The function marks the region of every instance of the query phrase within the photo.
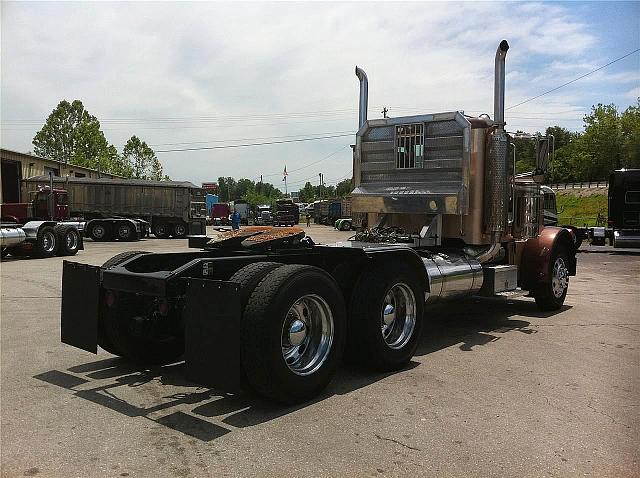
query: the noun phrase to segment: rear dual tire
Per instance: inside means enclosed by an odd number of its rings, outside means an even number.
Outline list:
[[[241,284],[241,293],[245,301],[241,329],[243,340],[241,347],[242,364],[248,383],[252,389],[261,395],[282,403],[298,403],[311,399],[328,385],[341,362],[346,336],[346,313],[341,291],[331,276],[319,268],[303,265],[283,265],[272,263],[247,265],[231,278]]]

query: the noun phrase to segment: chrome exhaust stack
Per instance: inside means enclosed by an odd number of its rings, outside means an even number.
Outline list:
[[[504,130],[505,90],[505,64],[506,54],[509,48],[508,42],[504,39],[500,44],[495,54],[494,89],[494,123],[497,129],[488,139],[488,146],[485,176],[485,231],[491,238],[491,247],[476,258],[482,263],[490,262],[499,254],[502,235],[506,229],[506,221],[508,206],[508,172],[507,161],[508,137]]]
[[[365,124],[367,120],[368,102],[368,79],[366,74],[363,69],[356,66],[355,73],[358,78],[360,82],[359,110],[359,129]]]

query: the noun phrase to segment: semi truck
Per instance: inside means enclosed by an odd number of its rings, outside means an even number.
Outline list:
[[[6,255],[19,256],[29,256],[43,258],[58,256],[71,256],[77,254],[78,250],[84,250],[82,236],[74,224],[54,221],[36,221],[27,221],[23,224],[15,223],[0,223],[0,255],[3,259]]]
[[[350,240],[333,244],[317,244],[300,228],[248,227],[212,238],[192,236],[188,241],[194,252],[152,253],[130,251],[114,257],[100,267],[66,261],[63,268],[61,321],[63,342],[96,354],[98,347],[136,362],[165,363],[185,358],[185,374],[193,381],[231,392],[246,389],[285,404],[309,400],[321,392],[332,379],[345,354],[365,368],[386,372],[405,368],[415,353],[431,304],[477,296],[510,296],[528,293],[542,310],[560,310],[566,298],[570,277],[576,274],[575,246],[570,230],[543,225],[540,185],[532,179],[518,180],[508,173],[504,105],[505,65],[508,43],[502,40],[495,54],[494,118],[468,116],[459,111],[367,120],[368,80],[363,69],[355,67],[360,82],[359,125],[354,148],[354,189],[351,195],[353,212],[366,215],[369,227]]]
[[[298,206],[294,203],[292,199],[281,199],[276,201],[276,209],[274,217],[274,226],[293,226],[299,223],[299,216],[300,214]]]
[[[605,245],[607,240],[615,248],[640,248],[640,169],[621,169],[610,172],[607,199],[607,222],[606,226],[581,227],[572,225],[561,226],[572,230],[575,236],[578,247],[584,241],[588,241],[594,245]],[[555,192],[547,186],[543,186],[542,190],[544,194],[544,211],[545,223],[551,225],[558,225],[558,213]]]
[[[53,187],[67,192],[66,200],[70,216],[79,218],[85,221],[85,235],[95,240],[134,240],[144,235],[148,223],[152,233],[159,238],[183,238],[190,234],[204,234],[206,225],[205,199],[201,189],[189,182],[94,178],[53,177]],[[40,176],[22,180],[28,192],[36,192],[46,186],[50,181],[50,177]]]

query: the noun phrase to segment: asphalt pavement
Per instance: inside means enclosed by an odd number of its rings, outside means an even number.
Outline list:
[[[373,374],[343,367],[325,393],[310,403],[286,408],[249,396],[225,394],[185,381],[181,364],[142,370],[101,350],[97,356],[60,343],[61,259],[10,259],[0,264],[1,452],[2,476],[76,477],[371,476],[531,476],[640,476],[640,250],[616,251],[609,247],[590,247],[578,255],[578,275],[572,278],[564,309],[553,313],[539,313],[532,299],[479,299],[427,308],[428,323],[414,360],[406,370],[389,374]],[[97,265],[123,250],[174,251],[187,250],[187,240],[146,239],[137,243],[94,243],[89,240],[73,260]],[[351,234],[313,225],[308,233],[318,242],[344,240]]]

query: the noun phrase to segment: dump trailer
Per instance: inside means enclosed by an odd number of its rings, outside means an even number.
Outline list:
[[[54,177],[53,181],[55,185],[68,191],[68,203],[71,216],[86,219],[85,235],[95,240],[107,240],[120,237],[121,233],[130,234],[129,240],[135,235],[133,231],[121,231],[121,225],[116,223],[115,219],[131,219],[144,226],[140,221],[149,222],[151,231],[157,238],[183,238],[190,234],[205,234],[206,209],[203,191],[189,182],[94,178]],[[23,180],[28,191],[34,191],[49,183],[49,177],[41,176]]]
[[[229,392],[245,387],[284,404],[305,401],[319,394],[335,374],[346,350],[361,367],[388,372],[406,367],[415,353],[425,321],[432,315],[424,311],[434,303],[478,296],[529,294],[543,310],[561,310],[576,263],[574,243],[569,230],[543,226],[540,186],[534,180],[518,181],[507,173],[507,147],[509,139],[504,129],[504,71],[508,43],[502,40],[495,57],[495,117],[469,117],[457,111],[396,118],[366,120],[368,80],[362,68],[355,69],[360,82],[360,118],[354,151],[353,212],[367,215],[370,228],[356,234],[354,240],[325,245],[316,244],[301,228],[249,227],[223,233],[215,238],[191,236],[189,245],[198,251],[169,253],[124,252],[99,267],[66,261],[63,268],[62,342],[96,353],[98,346],[135,362],[166,363],[185,358],[185,372],[191,380]],[[512,208],[513,222],[506,218]]]
[[[299,223],[299,207],[290,199],[281,199],[276,201],[276,208],[274,220],[274,225],[279,226],[293,226]]]

